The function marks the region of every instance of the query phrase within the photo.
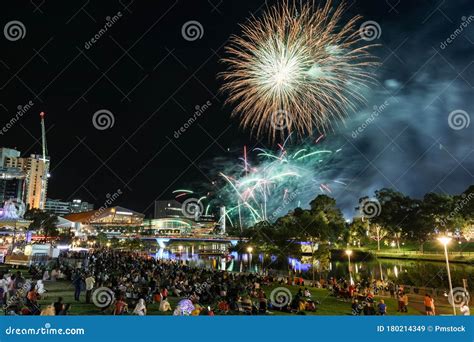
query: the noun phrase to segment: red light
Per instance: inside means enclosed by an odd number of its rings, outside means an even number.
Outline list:
[[[45,115],[44,111],[43,113],[42,111],[40,114],[41,117],[44,117]]]

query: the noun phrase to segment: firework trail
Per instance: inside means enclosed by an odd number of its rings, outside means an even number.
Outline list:
[[[294,132],[300,137],[313,133],[315,129],[324,134],[331,126],[333,119],[341,120],[365,101],[362,91],[375,81],[372,72],[377,63],[368,50],[373,46],[364,41],[356,28],[359,16],[354,17],[344,24],[340,22],[344,12],[344,3],[334,8],[329,0],[323,7],[316,7],[312,2],[298,6],[287,1],[268,9],[261,18],[252,17],[247,23],[242,25],[242,36],[232,36],[226,50],[227,56],[221,60],[227,65],[227,70],[219,75],[225,81],[221,89],[228,94],[227,103],[235,104],[232,115],[240,118],[241,125],[257,136],[267,134],[272,141]]]
[[[255,162],[251,161],[248,149],[244,147],[244,157],[240,158],[242,164],[236,169],[235,163],[230,163],[228,168],[219,173],[225,184],[215,191],[220,203],[225,203],[229,222],[235,226],[249,226],[263,220],[272,221],[286,214],[289,210],[301,205],[306,205],[319,194],[331,195],[336,187],[343,188],[346,184],[343,179],[332,178],[335,173],[336,166],[342,159],[340,149],[331,150],[318,147],[313,143],[296,148],[281,145],[277,153],[265,149],[255,148],[251,152]]]

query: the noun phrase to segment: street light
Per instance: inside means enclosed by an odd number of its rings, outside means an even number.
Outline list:
[[[353,281],[351,271],[351,263],[350,258],[352,254],[352,250],[346,250],[345,252],[348,257],[348,267],[350,279],[350,284],[353,285]]]
[[[251,273],[252,254],[251,254],[253,250],[253,249],[251,246],[247,248],[247,250],[249,257],[249,269]]]
[[[450,291],[449,296],[451,296],[451,301],[450,299],[453,308],[453,312],[455,316],[456,314],[456,310],[455,303],[453,295],[452,283],[450,271],[448,254],[447,250],[447,246],[448,244],[451,240],[451,238],[449,237],[443,236],[445,237],[439,237],[438,240],[439,241],[443,244],[445,253],[447,271],[448,275],[449,287]]]

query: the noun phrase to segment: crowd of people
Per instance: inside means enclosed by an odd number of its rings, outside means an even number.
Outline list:
[[[72,284],[73,297],[76,302],[92,303],[104,314],[122,315],[127,314],[146,316],[151,304],[161,312],[172,311],[174,315],[254,314],[268,314],[276,310],[289,313],[304,314],[316,311],[320,303],[312,298],[310,290],[302,278],[280,278],[270,275],[261,275],[254,273],[234,273],[202,268],[191,267],[179,261],[165,260],[158,260],[138,254],[105,249],[84,253],[64,255],[47,266],[32,265],[29,272],[34,281],[26,281],[20,272],[9,274],[0,274],[0,303],[4,306],[6,314],[38,315],[67,315],[71,308],[71,303],[64,303],[63,298],[58,298],[44,309],[39,306],[38,300],[46,295],[45,283],[66,280]],[[341,300],[351,302],[352,315],[387,315],[388,307],[383,299],[376,301],[375,296],[384,293],[396,298],[398,305],[398,312],[408,312],[408,295],[402,287],[379,281],[365,281],[355,284],[344,279],[329,278],[315,282],[310,286],[328,289],[330,294]],[[267,298],[264,287],[271,286],[298,285],[299,289],[295,295]],[[435,314],[434,300],[427,295],[424,302],[427,314]],[[169,297],[177,298],[179,304],[169,302]]]

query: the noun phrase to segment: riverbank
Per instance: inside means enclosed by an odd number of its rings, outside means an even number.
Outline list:
[[[376,242],[359,247],[350,247],[353,252],[351,259],[356,260],[369,260],[373,258],[410,260],[417,261],[422,261],[445,262],[445,256],[444,251],[437,242],[431,241],[425,243],[423,253],[421,252],[418,244],[412,243],[408,243],[401,245],[399,249],[390,245],[381,244],[379,251]],[[470,242],[465,242],[461,244],[455,242],[448,249],[448,257],[450,262],[464,264],[474,264],[474,243]],[[344,260],[348,258],[345,254],[345,249],[334,249],[332,255],[337,260]]]
[[[385,259],[401,259],[405,260],[422,261],[426,261],[445,262],[445,254],[422,253],[413,251],[395,252],[373,251],[374,255],[378,258]],[[448,256],[449,262],[453,263],[470,264],[474,263],[474,253],[470,252],[465,253],[450,253]]]

